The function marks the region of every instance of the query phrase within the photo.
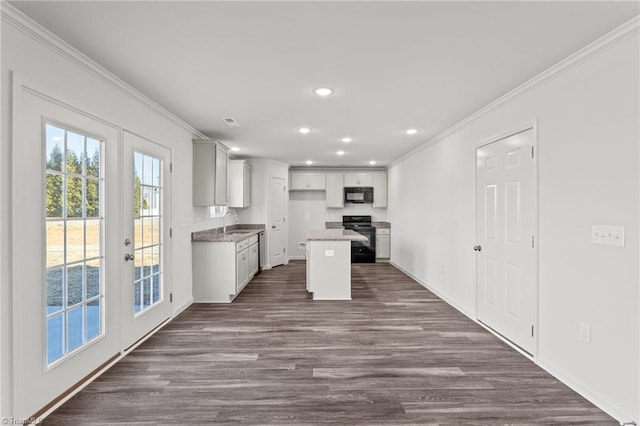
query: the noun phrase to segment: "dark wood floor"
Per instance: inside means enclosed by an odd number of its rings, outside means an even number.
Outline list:
[[[369,424],[618,424],[610,417],[389,264],[353,265],[353,301],[311,301],[304,289],[305,263],[297,262],[261,273],[231,305],[195,304],[46,419],[44,424],[179,424],[242,423],[309,424],[318,423]]]

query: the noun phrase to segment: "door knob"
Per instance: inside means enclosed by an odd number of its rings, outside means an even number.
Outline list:
[[[482,247],[479,245],[477,245],[473,247],[474,251],[478,251],[478,252],[482,250]]]
[[[126,253],[128,254],[125,254],[125,261],[133,261],[134,259],[134,255],[130,253]]]
[[[272,225],[272,229],[275,229],[277,227],[274,225]]]
[[[128,237],[126,240],[125,238],[124,245],[127,246],[128,246],[132,244],[131,240]]]

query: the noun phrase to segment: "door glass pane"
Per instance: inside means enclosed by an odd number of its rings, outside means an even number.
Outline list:
[[[46,254],[47,258],[46,264],[47,268],[64,264],[65,239],[64,235],[65,225],[65,221],[47,221],[46,226],[46,240],[47,244],[46,249]]]
[[[67,306],[70,307],[75,305],[83,301],[83,287],[84,269],[83,264],[77,264],[72,266],[67,267]]]
[[[77,174],[79,175],[83,173],[84,153],[84,136],[71,132],[67,132],[66,171],[70,174]]]
[[[74,220],[72,221],[67,221],[66,226],[66,262],[69,263],[76,262],[84,259],[85,255],[85,225],[83,220]]]
[[[64,307],[63,299],[64,283],[63,279],[64,275],[64,268],[48,268],[46,274],[46,287],[47,309],[46,313],[47,315],[61,311]]]
[[[46,213],[46,266],[44,287],[47,301],[44,314],[46,318],[47,363],[50,364],[63,358],[69,353],[103,333],[102,320],[104,314],[101,301],[104,291],[101,272],[103,259],[103,220],[100,216],[102,178],[101,161],[103,141],[47,123],[45,127],[46,160]]]
[[[65,353],[64,346],[64,313],[48,318],[47,321],[47,363],[50,363],[62,357]]]
[[[90,299],[99,295],[100,291],[100,261],[101,260],[97,259],[86,262],[85,271],[86,299]]]
[[[86,340],[88,341],[100,334],[101,327],[100,304],[100,300],[98,299],[91,302],[87,303],[86,307],[87,329],[87,335]]]
[[[161,181],[163,162],[159,159],[145,154],[134,152],[134,253],[134,312],[139,313],[151,307],[162,300],[162,267],[160,262],[162,246],[162,190]]]
[[[56,174],[48,173],[46,177],[46,214],[47,218],[62,218],[63,206],[62,192],[63,184],[63,176],[60,174]]]
[[[84,320],[83,316],[84,310],[82,305],[70,309],[67,313],[67,350],[70,352],[82,345],[84,334],[83,330],[84,326]]]

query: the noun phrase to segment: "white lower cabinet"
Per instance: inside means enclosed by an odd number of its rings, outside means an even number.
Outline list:
[[[258,236],[255,235],[241,241],[235,242],[192,242],[193,287],[194,303],[229,303],[244,289],[258,271]]]
[[[390,229],[386,228],[376,228],[376,258],[383,259],[390,259]]]

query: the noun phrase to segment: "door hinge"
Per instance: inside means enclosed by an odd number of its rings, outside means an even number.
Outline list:
[[[173,169],[173,165],[171,162],[169,165],[170,173],[172,173]]]
[[[285,249],[284,247],[283,252],[286,253],[286,248]]]
[[[531,337],[534,337],[534,327],[532,324],[531,329]]]
[[[286,217],[283,218],[283,223],[286,222]]]
[[[169,302],[172,303],[173,301],[173,295],[174,294],[170,293],[169,298]]]
[[[534,156],[534,148],[535,147],[531,146],[531,157],[533,160]]]
[[[531,246],[533,248],[535,248],[535,236],[532,236],[532,240],[530,241],[532,241]]]
[[[170,228],[169,231],[169,237],[172,238],[172,228]]]

